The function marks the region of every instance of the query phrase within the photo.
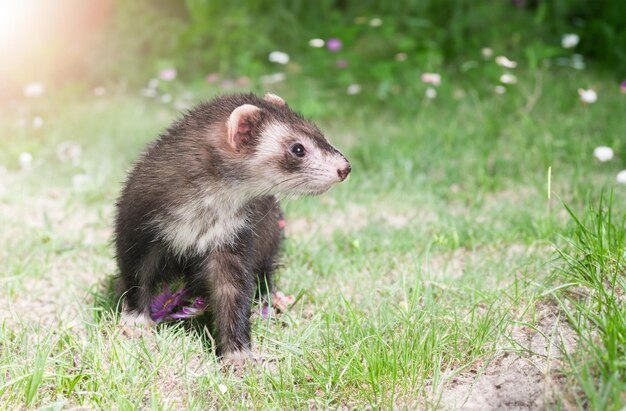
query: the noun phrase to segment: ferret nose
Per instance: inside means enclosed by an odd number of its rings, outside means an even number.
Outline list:
[[[337,169],[337,173],[342,182],[343,181],[344,181],[347,177],[351,170],[351,167],[349,163],[346,168],[341,169]]]

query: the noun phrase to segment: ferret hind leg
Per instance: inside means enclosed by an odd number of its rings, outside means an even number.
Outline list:
[[[154,246],[147,251],[141,259],[134,267],[132,273],[122,276],[124,287],[124,293],[120,296],[123,300],[122,317],[122,324],[128,326],[149,326],[155,324],[150,315],[150,308],[154,298],[154,292],[160,280],[163,279],[166,268],[166,264],[164,261],[162,250]]]

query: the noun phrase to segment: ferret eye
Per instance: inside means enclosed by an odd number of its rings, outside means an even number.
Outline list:
[[[305,149],[303,145],[299,143],[295,143],[290,149],[291,153],[297,157],[304,157],[305,155]]]

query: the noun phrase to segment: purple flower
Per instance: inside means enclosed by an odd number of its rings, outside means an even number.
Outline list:
[[[347,60],[343,59],[338,59],[336,62],[336,67],[342,69],[347,67],[348,65],[348,64]]]
[[[170,288],[166,285],[163,292],[156,297],[151,305],[150,310],[152,320],[158,323],[168,318],[180,304],[181,300],[183,299],[184,289],[179,290],[175,293],[171,292]]]
[[[161,79],[165,81],[170,81],[174,80],[177,76],[177,70],[173,68],[167,68],[160,71],[159,74],[160,79]]]
[[[204,300],[200,297],[196,297],[194,300],[192,305],[184,307],[179,311],[171,315],[171,319],[185,319],[189,318],[194,317],[202,313],[206,307]]]
[[[270,315],[270,308],[268,304],[266,303],[264,303],[261,309],[261,315],[263,319],[268,319]]]
[[[188,318],[200,313],[201,309],[204,309],[204,300],[197,297],[189,308],[188,304],[191,297],[186,289],[182,288],[173,294],[168,285],[163,286],[163,292],[155,297],[150,306],[150,317],[156,324],[165,321],[174,320],[180,318]]]
[[[332,52],[336,52],[340,51],[342,47],[342,43],[339,39],[335,38],[332,38],[327,41],[327,46],[328,50]]]
[[[207,75],[206,80],[209,83],[215,83],[219,81],[220,79],[220,75],[217,73],[211,73]]]
[[[620,85],[620,90],[621,92],[626,94],[626,80],[624,81],[622,81]]]
[[[421,81],[427,84],[430,84],[435,86],[439,86],[441,83],[441,75],[437,73],[423,73],[421,76]]]
[[[251,81],[249,77],[245,76],[242,76],[238,78],[236,82],[238,86],[243,87],[247,87],[249,86]]]

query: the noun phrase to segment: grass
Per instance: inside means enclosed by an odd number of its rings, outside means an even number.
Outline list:
[[[452,408],[469,405],[461,390],[474,385],[476,391],[500,375],[514,376],[516,383],[502,388],[508,395],[526,383],[531,394],[523,405],[567,408],[619,409],[624,406],[624,221],[626,190],[614,183],[615,174],[625,166],[623,157],[601,165],[591,157],[594,146],[607,144],[623,154],[623,120],[614,114],[625,111],[626,101],[615,85],[598,74],[545,68],[533,73],[519,71],[520,83],[501,97],[478,84],[448,84],[434,101],[400,98],[387,110],[365,89],[358,101],[322,92],[316,99],[300,84],[274,89],[294,107],[315,118],[354,164],[351,179],[320,198],[305,198],[284,203],[289,229],[279,283],[281,290],[301,297],[295,306],[277,320],[254,319],[254,345],[268,360],[241,377],[221,369],[206,341],[210,338],[174,325],[134,339],[122,335],[117,326],[116,302],[107,297],[107,280],[115,271],[110,242],[113,205],[126,169],[141,149],[177,116],[175,108],[125,92],[111,92],[102,99],[84,95],[50,96],[6,106],[0,125],[0,207],[2,216],[0,290],[6,308],[0,316],[0,408],[60,409],[74,407],[132,409],[283,408]],[[80,145],[83,153],[76,164],[58,159],[58,146],[68,140]],[[575,88],[593,84],[601,94],[598,104],[585,107],[578,102]],[[18,127],[17,118],[44,117],[43,128]],[[21,170],[18,157],[25,150],[33,155],[31,170]],[[610,210],[600,201],[604,187],[614,187]],[[599,204],[600,209],[588,218],[575,217]],[[454,98],[454,89],[464,89],[464,98]],[[549,166],[552,171],[550,196],[547,186]]]
[[[590,207],[581,219],[574,212],[568,209],[575,223],[575,231],[573,236],[559,252],[567,264],[563,270],[558,273],[561,281],[567,285],[559,295],[559,300],[564,312],[579,338],[581,349],[575,356],[568,356],[569,363],[575,372],[574,376],[583,394],[579,400],[579,405],[587,408],[598,409],[616,408],[626,400],[626,380],[624,376],[626,369],[625,353],[626,341],[626,309],[624,303],[624,293],[626,289],[626,268],[625,259],[626,219],[615,215],[613,209],[613,193],[606,198],[602,198],[597,206]]]

